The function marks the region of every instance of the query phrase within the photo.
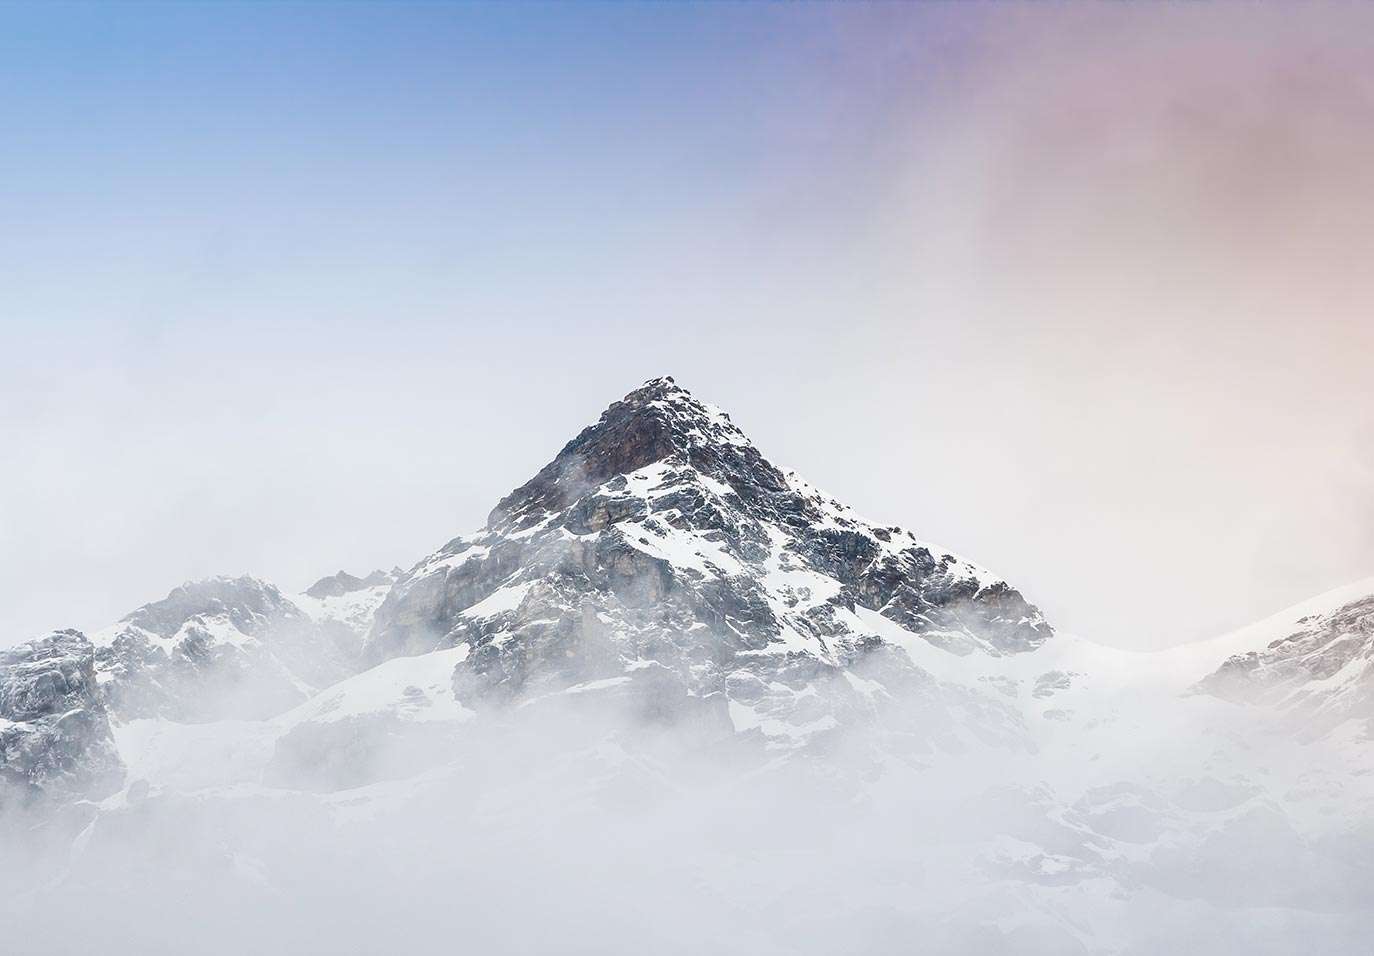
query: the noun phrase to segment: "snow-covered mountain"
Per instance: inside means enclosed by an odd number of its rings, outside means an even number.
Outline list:
[[[155,718],[181,723],[280,717],[292,726],[280,746],[295,756],[297,780],[312,766],[322,774],[311,787],[368,779],[369,753],[395,746],[398,726],[414,729],[431,712],[453,716],[487,708],[571,698],[611,701],[640,719],[665,725],[691,718],[706,735],[751,734],[775,750],[803,749],[818,738],[857,726],[899,736],[916,749],[991,741],[1014,748],[1028,745],[1021,716],[999,699],[935,680],[873,626],[875,621],[949,654],[999,658],[1036,649],[1053,636],[1041,613],[996,575],[898,528],[874,525],[765,458],[724,413],[665,378],[650,381],[613,405],[533,478],[499,502],[481,532],[454,540],[410,569],[359,578],[340,571],[293,595],[250,576],[187,583],[91,636],[100,701],[119,726]],[[413,666],[387,662],[419,653],[429,658]],[[356,769],[340,776],[335,769],[351,759]]]
[[[699,657],[703,652],[801,654],[834,666],[844,659],[859,627],[843,613],[867,607],[960,655],[976,650],[998,655],[1033,649],[1053,634],[1040,612],[998,576],[895,527],[876,527],[798,477],[772,466],[721,410],[699,401],[669,378],[654,379],[613,405],[533,478],[499,502],[480,533],[451,541],[399,581],[380,611],[368,651],[377,659],[460,643],[487,648],[498,634],[502,645],[543,645],[551,631],[535,622],[564,621],[563,632],[581,627],[564,616],[591,597],[638,650],[662,647],[667,658]],[[522,683],[525,674],[503,673],[494,683]]]
[[[1053,632],[1041,613],[1007,581],[900,528],[875,525],[764,457],[723,411],[698,400],[668,377],[650,381],[611,406],[536,475],[497,504],[483,530],[453,540],[409,569],[357,577],[340,571],[293,595],[250,576],[187,583],[92,636],[97,701],[119,727],[150,717],[179,722],[273,718],[301,766],[323,768],[311,787],[370,779],[368,772],[336,773],[338,765],[394,743],[400,726],[463,720],[480,711],[574,699],[615,700],[638,720],[669,724],[691,717],[703,733],[757,735],[771,752],[805,751],[858,727],[875,740],[928,752],[977,744],[1043,752],[1048,725],[1098,721],[1142,686],[1154,697],[1200,692],[1312,716],[1324,732],[1367,709],[1371,587],[1349,589],[1236,637],[1135,659]]]
[[[366,648],[370,661],[465,645],[470,651],[457,666],[457,696],[472,706],[576,688],[642,688],[646,713],[674,707],[717,706],[739,730],[755,728],[785,747],[872,712],[876,701],[940,696],[943,691],[859,616],[866,609],[952,654],[1010,655],[1037,648],[1053,634],[1040,612],[998,576],[897,528],[872,525],[801,479],[770,464],[725,414],[665,378],[651,381],[612,406],[534,477],[498,503],[483,531],[451,541],[398,580],[378,611]],[[951,734],[978,723],[978,732],[1000,734],[1008,728],[988,726],[981,703],[949,727]],[[948,700],[950,708],[969,708],[967,700]]]
[[[42,881],[25,878],[26,918],[51,925],[83,898],[158,945],[157,886],[203,885],[266,910],[327,884],[369,914],[386,897],[427,901],[408,916],[463,905],[466,946],[476,951],[676,951],[692,934],[691,912],[726,913],[717,947],[729,953],[887,951],[912,945],[947,953],[1357,952],[1374,928],[1374,750],[1369,747],[1374,579],[1340,590],[1217,640],[1153,654],[1116,651],[1053,629],[1011,583],[899,528],[875,525],[766,459],[725,414],[662,378],[629,393],[494,508],[484,529],[453,540],[406,571],[330,575],[295,595],[248,576],[188,583],[91,637],[63,631],[0,654],[0,799],[63,806],[61,824],[24,828],[51,844]],[[548,937],[497,916],[540,880],[560,886],[543,904]],[[354,923],[330,948],[367,953],[392,946],[397,917]],[[238,952],[262,943],[234,922],[202,941],[206,951]],[[604,892],[581,892],[586,873],[600,873]],[[89,944],[98,944],[105,921],[90,919]]]

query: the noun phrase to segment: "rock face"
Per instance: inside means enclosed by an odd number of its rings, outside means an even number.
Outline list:
[[[96,679],[93,645],[79,632],[67,629],[0,652],[0,805],[42,793],[60,796],[103,796],[117,789],[124,776]]]
[[[756,727],[772,738],[806,738],[892,701],[937,698],[934,681],[865,625],[857,614],[866,609],[955,654],[1009,655],[1036,648],[1053,633],[1040,612],[1004,581],[895,527],[875,527],[794,475],[770,464],[726,415],[664,378],[651,381],[612,406],[538,474],[498,503],[481,533],[453,540],[398,580],[377,613],[365,652],[371,662],[466,644],[471,650],[454,677],[459,699],[472,706],[580,687],[646,686],[645,707],[668,700],[715,700],[740,729]],[[947,707],[985,707],[963,698]]]
[[[1299,619],[1289,634],[1269,643],[1266,647],[1232,656],[1196,686],[1198,691],[1238,703],[1268,705],[1287,712],[1306,736],[1317,736],[1347,720],[1374,718],[1374,594],[1345,603],[1328,612],[1310,614]]]
[[[140,607],[114,626],[95,634],[97,668],[108,705],[120,719],[160,716],[179,721],[198,721],[232,717],[256,718],[273,715],[301,701],[312,692],[356,672],[361,630],[328,612],[339,603],[328,598],[310,599],[313,615],[271,585],[250,577],[221,577],[182,585],[162,600]]]

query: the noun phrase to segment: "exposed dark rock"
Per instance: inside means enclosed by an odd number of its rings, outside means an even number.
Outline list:
[[[1059,670],[1052,670],[1039,675],[1036,680],[1032,693],[1033,697],[1042,699],[1051,697],[1057,693],[1070,689],[1074,675],[1070,672]]]

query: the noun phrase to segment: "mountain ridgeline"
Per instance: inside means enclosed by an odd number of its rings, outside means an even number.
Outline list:
[[[690,726],[704,739],[750,739],[775,756],[813,752],[842,735],[914,753],[984,744],[1033,752],[1036,721],[1073,719],[1059,701],[1085,687],[1072,650],[1016,588],[995,575],[898,527],[875,525],[766,458],[724,412],[695,398],[671,379],[659,377],[612,404],[534,476],[497,503],[481,531],[451,541],[411,567],[359,577],[340,571],[293,595],[251,576],[190,582],[90,636],[66,630],[10,649],[0,657],[0,780],[10,793],[98,796],[118,789],[123,778],[114,729],[136,722],[279,721],[277,777],[305,787],[342,787],[373,779],[365,754],[418,720],[426,745],[445,736],[436,726],[514,707],[608,703],[634,726]],[[1347,599],[1301,618],[1266,648],[1219,652],[1190,678],[1192,693],[1286,712],[1310,739],[1374,713],[1374,635],[1368,590],[1356,587]]]
[[[478,710],[573,687],[594,686],[632,701],[637,715],[669,720],[693,710],[723,728],[754,725],[789,747],[874,711],[876,686],[886,700],[939,699],[933,679],[860,619],[868,611],[953,654],[1009,655],[1034,649],[1053,636],[1042,614],[1007,582],[896,527],[875,526],[765,458],[725,413],[696,399],[670,378],[660,377],[613,404],[535,476],[496,504],[484,530],[452,541],[410,569],[358,578],[341,571],[292,596],[252,577],[220,578],[186,584],[91,637],[101,720],[165,719],[191,722],[233,718],[259,719],[280,713],[354,673],[398,657],[466,647],[451,679],[459,702]],[[1002,736],[1015,721],[994,708],[993,725],[977,732]],[[945,704],[986,714],[987,705],[962,699]]]

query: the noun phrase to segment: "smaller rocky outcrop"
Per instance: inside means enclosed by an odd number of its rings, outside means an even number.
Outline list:
[[[251,577],[219,577],[181,585],[164,598],[135,610],[116,625],[95,634],[97,668],[101,674],[107,702],[118,719],[161,717],[181,721],[268,717],[290,708],[314,691],[355,673],[359,636],[348,628],[312,616],[272,585]]]
[[[1328,613],[1312,613],[1298,620],[1290,633],[1263,648],[1231,656],[1219,668],[1196,686],[1195,690],[1236,703],[1271,706],[1285,713],[1302,736],[1316,738],[1349,719],[1374,719],[1374,594],[1343,604]]]
[[[1071,672],[1060,670],[1050,670],[1038,676],[1033,687],[1032,697],[1042,699],[1052,697],[1057,693],[1069,690],[1072,685],[1072,680],[1075,675]]]
[[[323,577],[305,590],[304,595],[321,600],[339,597],[372,588],[386,586],[394,583],[404,572],[397,568],[389,572],[377,569],[362,579],[340,569],[336,574]]]
[[[0,652],[0,807],[45,795],[62,798],[99,797],[114,792],[122,783],[123,771],[96,678],[94,646],[83,634],[74,630],[63,630]]]

